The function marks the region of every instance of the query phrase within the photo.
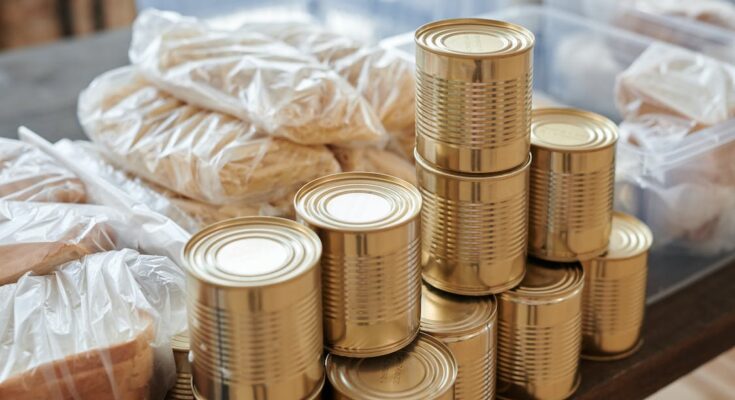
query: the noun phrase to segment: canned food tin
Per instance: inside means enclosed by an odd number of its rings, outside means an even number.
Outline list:
[[[420,322],[420,223],[421,195],[414,186],[397,178],[374,173],[359,172],[332,175],[312,181],[300,189],[294,200],[298,220],[315,230],[323,242],[322,269],[325,339],[327,349],[334,354],[352,357],[374,357],[394,352],[411,343],[418,333]]]
[[[166,400],[193,400],[194,396],[191,389],[191,371],[188,358],[189,354],[189,338],[188,333],[182,333],[171,338],[171,342],[177,374],[177,378],[174,387],[170,389],[166,396]]]
[[[607,248],[611,226],[614,189],[615,147],[618,136],[616,125],[606,118],[590,112],[571,109],[540,109],[534,111],[533,122],[531,129],[531,149],[533,157],[530,182],[529,237],[529,254],[547,260],[565,262],[588,259],[602,254]]]
[[[421,316],[421,331],[442,341],[451,351],[458,365],[458,372],[455,388],[455,400],[491,399],[495,398],[496,332],[497,305],[494,296],[480,297],[464,297],[442,292],[424,284],[422,290]]]
[[[610,242],[606,254],[582,263],[585,273],[585,287],[583,297],[583,338],[582,357],[594,360],[613,360],[623,358],[635,352],[640,346],[645,307],[647,268],[647,255],[653,240],[652,232],[644,223],[632,216],[616,212],[613,216]]]
[[[518,284],[524,276],[527,246],[528,180],[530,156],[523,166],[503,174],[457,174],[441,170],[432,166],[415,153],[419,187],[425,203],[421,212],[422,226],[422,255],[423,277],[432,286],[452,293],[464,295],[485,295],[503,292]]]
[[[362,359],[328,355],[326,361],[326,374],[333,392],[333,400],[382,400],[391,399],[414,400],[454,400],[454,388],[457,375],[457,364],[449,349],[440,341],[425,334],[420,334],[410,345],[397,352],[380,357]]]
[[[309,398],[319,391],[324,378],[322,325],[319,260],[321,253],[321,244],[317,235],[306,227],[293,221],[271,217],[243,217],[224,221],[211,225],[193,236],[184,248],[183,257],[187,272],[189,329],[191,344],[191,365],[193,390],[198,397],[210,400],[227,399],[298,399]]]
[[[419,154],[428,162],[440,168],[462,173],[492,173],[514,169],[525,163],[529,149],[529,132],[531,113],[532,77],[534,35],[523,27],[504,22],[482,19],[450,19],[427,24],[416,30],[416,147]]]
[[[564,399],[572,395],[579,384],[578,366],[581,346],[582,292],[584,284],[583,268],[578,264],[554,264],[530,259],[525,277],[518,287],[499,295],[498,336],[498,380],[497,385],[498,397],[518,399],[536,399],[543,400]]]

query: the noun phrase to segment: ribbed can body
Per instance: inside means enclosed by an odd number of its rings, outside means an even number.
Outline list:
[[[528,152],[533,72],[533,35],[523,28],[505,22],[477,19],[458,19],[434,22],[419,28],[416,33],[416,148],[420,156],[437,167],[462,173],[495,173],[516,168],[524,163]]]
[[[192,378],[190,365],[188,360],[189,348],[189,341],[188,334],[175,335],[172,339],[172,345],[177,374],[176,384],[167,392],[166,400],[193,400],[194,396],[192,391],[191,382]]]
[[[499,293],[512,287],[523,279],[527,246],[528,200],[528,178],[530,159],[526,158],[526,164],[508,173],[499,175],[460,175],[438,170],[416,155],[419,189],[423,197],[422,222],[422,263],[424,279],[434,287],[453,293],[465,295],[483,295]]]
[[[495,394],[496,354],[495,350],[496,342],[496,327],[494,323],[473,334],[455,337],[439,337],[453,353],[458,365],[458,374],[455,386],[455,399],[460,400],[483,399],[493,399]]]

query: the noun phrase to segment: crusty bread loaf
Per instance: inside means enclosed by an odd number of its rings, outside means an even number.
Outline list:
[[[81,97],[79,107],[80,120],[87,134],[100,148],[108,158],[120,167],[189,198],[217,205],[261,201],[282,196],[306,182],[321,176],[339,171],[339,165],[326,147],[299,145],[287,140],[262,135],[248,122],[216,112],[208,111],[188,105],[163,92],[144,80],[132,68],[122,68],[99,77]]]
[[[15,140],[0,138],[0,200],[47,202],[80,203],[86,202],[86,195],[85,188],[79,179],[72,173],[58,164],[46,154],[31,145]]]

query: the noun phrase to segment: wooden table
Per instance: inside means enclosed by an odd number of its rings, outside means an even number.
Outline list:
[[[609,363],[582,362],[582,384],[574,398],[583,399],[630,399],[643,398],[735,345],[735,261],[727,263],[707,276],[698,276],[680,287],[657,294],[647,309],[643,348],[635,355],[625,360]],[[130,31],[118,31],[44,47],[0,54],[0,136],[16,137],[16,127],[22,123],[53,142],[61,138],[84,139],[76,118],[76,101],[78,93],[96,76],[105,71],[127,64],[127,49],[130,38]],[[663,279],[665,274],[652,275],[652,279]]]

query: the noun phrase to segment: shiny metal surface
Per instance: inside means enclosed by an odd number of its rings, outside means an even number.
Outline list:
[[[529,260],[526,275],[519,286],[498,296],[498,366],[497,387],[498,397],[518,399],[532,399],[547,400],[564,399],[570,396],[579,384],[578,369],[581,345],[582,297],[584,278],[582,267],[578,263],[570,264],[549,263],[538,260]]]
[[[420,194],[416,188],[405,181],[385,175],[369,173],[342,173],[318,179],[307,184],[295,196],[295,207],[298,220],[315,230],[323,243],[322,268],[325,344],[330,353],[352,357],[374,357],[394,352],[411,343],[418,333],[420,322],[420,224],[419,213],[422,202]]]
[[[613,216],[610,242],[606,254],[582,263],[585,273],[585,286],[583,298],[583,338],[582,357],[595,360],[614,360],[628,356],[640,347],[641,336],[645,307],[648,251],[654,239],[649,228],[641,221],[632,216],[616,212]]]
[[[166,396],[166,400],[193,400],[194,396],[191,389],[191,370],[188,359],[190,346],[188,333],[187,332],[172,337],[171,342],[176,368],[177,376],[175,385],[170,389]]]
[[[440,168],[462,173],[492,173],[514,169],[525,163],[529,148],[529,131],[531,112],[532,77],[534,36],[531,32],[519,26],[504,22],[481,19],[450,19],[421,26],[415,33],[417,90],[416,97],[416,147],[418,154],[428,162]]]
[[[527,245],[528,181],[530,158],[526,158],[526,164],[512,171],[502,174],[457,174],[437,169],[415,153],[419,187],[424,200],[424,205],[421,213],[422,225],[422,255],[423,277],[432,286],[452,293],[464,295],[485,295],[503,292],[520,283],[525,270]]]
[[[454,387],[457,375],[457,364],[449,349],[440,341],[426,334],[420,334],[410,345],[394,353],[375,358],[349,358],[328,354],[326,361],[326,374],[333,391],[333,398],[337,400],[386,400],[391,399],[414,400],[454,400]]]
[[[496,353],[496,335],[497,303],[494,296],[480,297],[459,296],[444,292],[424,284],[422,288],[421,321],[421,331],[440,340],[450,349],[458,365],[458,372],[455,388],[455,400],[493,399],[495,395]]]
[[[247,217],[224,221],[208,227],[193,236],[184,248],[183,257],[187,273],[188,304],[192,381],[198,397],[210,400],[227,399],[263,400],[268,399],[307,398],[319,389],[324,377],[322,360],[323,346],[319,259],[321,254],[321,244],[316,234],[304,226],[293,221],[270,217]]]
[[[542,259],[564,262],[588,259],[602,254],[607,247],[611,226],[614,189],[615,147],[617,140],[617,126],[606,118],[593,113],[571,109],[540,109],[534,111],[531,133],[531,150],[533,157],[530,176],[529,254]]]

